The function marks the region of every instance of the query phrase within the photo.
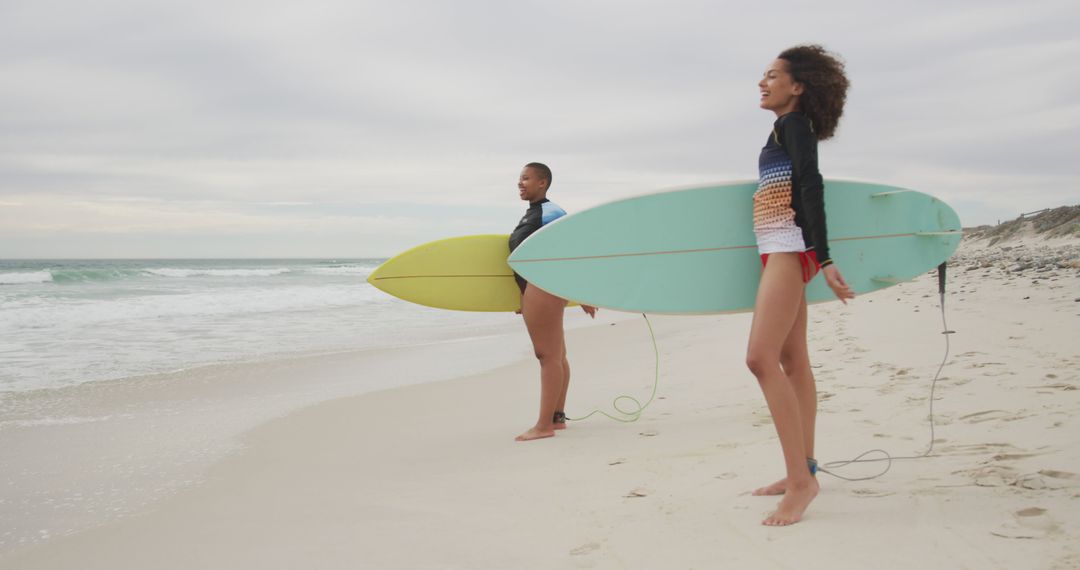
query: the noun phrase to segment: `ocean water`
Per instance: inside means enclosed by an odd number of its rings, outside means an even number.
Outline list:
[[[0,477],[0,556],[151,509],[160,500],[199,483],[214,463],[244,448],[243,435],[261,424],[328,400],[477,374],[533,357],[521,317],[504,313],[473,313],[432,309],[398,300],[370,286],[365,279],[382,259],[292,260],[156,260],[0,261],[0,448],[5,452]],[[568,329],[636,317],[605,312],[595,322],[579,310],[566,312]],[[520,385],[522,397],[534,401],[539,367],[505,378]],[[481,413],[475,402],[446,401],[466,413]],[[535,416],[524,414],[521,426],[530,425]]]
[[[370,286],[365,279],[382,259],[300,260],[0,260],[0,393],[63,388],[92,382],[183,370],[209,364],[259,360],[267,357],[413,345],[487,334],[513,324],[507,315],[439,311],[400,301]]]
[[[260,424],[326,400],[473,374],[530,357],[529,345],[520,317],[503,313],[489,314],[438,310],[407,303],[374,289],[365,280],[382,259],[333,259],[151,260],[0,260],[0,449],[4,449],[4,469],[0,469],[0,555],[142,511],[186,486],[197,484],[213,463],[242,447],[240,437]],[[527,379],[522,388],[536,384],[532,374]]]

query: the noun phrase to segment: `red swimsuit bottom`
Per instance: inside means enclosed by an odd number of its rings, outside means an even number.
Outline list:
[[[798,253],[802,268],[804,283],[808,283],[820,270],[821,266],[817,259],[816,252],[812,250],[801,252],[791,252]],[[767,261],[770,254],[761,254],[761,258],[763,267],[767,264]]]

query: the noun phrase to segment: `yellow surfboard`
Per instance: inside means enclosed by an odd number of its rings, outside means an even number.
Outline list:
[[[508,235],[474,235],[437,240],[410,249],[389,259],[368,276],[367,281],[380,290],[407,301],[431,307],[456,310],[488,312],[512,312],[520,309],[520,292],[507,261],[509,254]]]

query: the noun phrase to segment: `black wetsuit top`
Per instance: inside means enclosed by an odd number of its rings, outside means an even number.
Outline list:
[[[817,141],[810,119],[800,112],[792,112],[779,117],[774,124],[773,131],[759,157],[759,187],[754,197],[754,226],[761,247],[764,237],[780,236],[777,240],[769,239],[771,246],[783,249],[793,235],[797,237],[801,233],[803,250],[814,250],[818,259],[823,265],[830,260],[829,255],[824,204],[824,183],[818,168]]]
[[[566,211],[545,198],[530,205],[527,211],[509,237],[509,248],[512,253],[527,238],[543,226],[565,215]],[[514,277],[523,293],[527,282],[515,272]]]

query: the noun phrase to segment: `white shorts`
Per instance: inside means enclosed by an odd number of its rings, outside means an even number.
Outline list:
[[[755,230],[756,240],[760,254],[767,254],[787,252],[803,252],[807,250],[802,231],[798,226],[792,227],[771,228]]]

